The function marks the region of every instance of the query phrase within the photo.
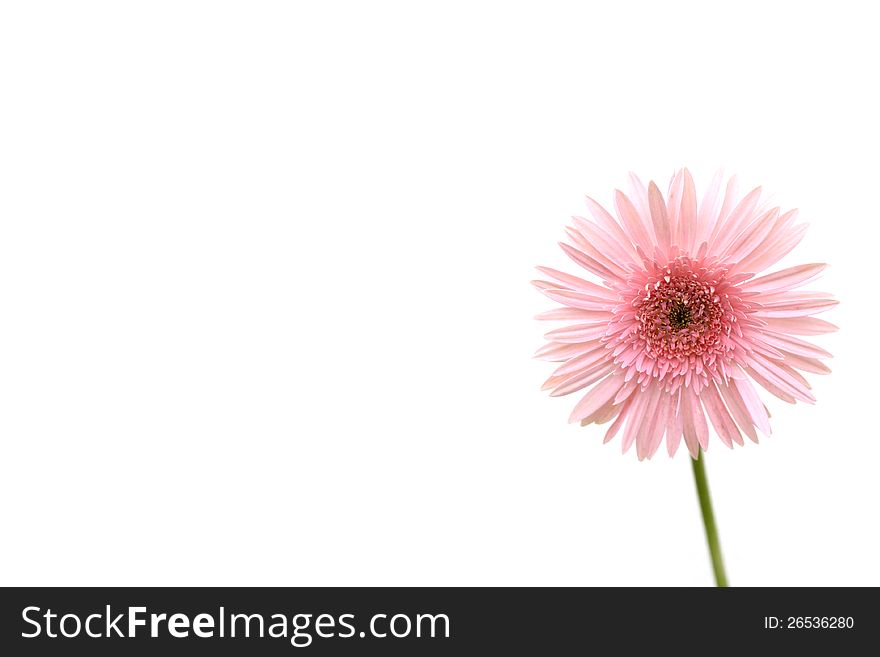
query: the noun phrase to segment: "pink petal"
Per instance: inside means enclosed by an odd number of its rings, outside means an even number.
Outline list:
[[[648,399],[642,413],[640,422],[636,434],[636,446],[638,459],[642,460],[647,457],[653,428],[656,428],[656,415],[661,393],[659,385],[654,384],[648,386],[647,390],[643,394],[647,395]]]
[[[801,224],[793,229],[787,234],[772,245],[768,246],[761,250],[757,250],[750,256],[739,263],[740,268],[744,271],[759,272],[779,261],[793,249],[801,240],[806,232],[808,224]]]
[[[593,350],[601,344],[597,341],[592,343],[570,344],[563,344],[551,342],[538,349],[534,355],[536,359],[551,361],[565,361],[571,358]]]
[[[609,288],[590,282],[578,277],[547,267],[538,266],[537,269],[546,275],[572,289],[584,292],[614,301],[619,301],[619,294]]]
[[[547,380],[542,387],[542,390],[555,388],[577,377],[581,377],[594,371],[604,363],[606,364],[610,363],[607,357],[607,352],[601,344],[599,347],[581,357],[580,356],[565,363],[556,370]],[[588,362],[583,360],[584,357],[590,358]],[[579,364],[574,365],[575,361]]]
[[[569,226],[565,228],[566,233],[573,243],[575,247],[601,265],[619,279],[625,279],[628,275],[627,271],[611,257],[599,249],[593,244],[577,229]]]
[[[710,235],[709,242],[723,226],[723,223],[733,209],[738,204],[741,199],[739,189],[738,178],[734,175],[729,179],[725,189],[725,193],[721,207],[716,216],[716,221],[712,227],[713,231]]]
[[[813,291],[797,289],[782,291],[761,293],[755,297],[761,306],[770,306],[782,303],[787,303],[797,301],[827,300],[832,298],[829,293],[821,291]],[[748,293],[754,296],[754,293]]]
[[[577,309],[568,307],[564,307],[542,312],[535,316],[535,319],[551,321],[554,320],[572,320],[595,321],[610,321],[612,314],[608,311],[604,311]]]
[[[580,426],[587,426],[590,424],[600,424],[607,421],[612,418],[618,415],[620,408],[614,405],[609,401],[595,411],[589,416],[580,421]]]
[[[632,238],[625,233],[615,218],[597,202],[589,197],[585,198],[589,210],[599,226],[605,229],[607,233],[615,238],[620,245],[628,250],[632,261],[638,261],[637,255]]]
[[[818,299],[816,300],[796,300],[788,302],[778,302],[765,305],[754,314],[758,317],[765,318],[775,318],[798,317],[814,314],[825,311],[839,304],[839,302],[832,299]]]
[[[737,425],[753,442],[758,443],[758,439],[755,427],[735,384],[731,383],[724,385],[719,384],[717,387],[732,417],[736,422]]]
[[[733,382],[754,425],[758,427],[766,436],[770,436],[771,432],[767,411],[750,381],[746,379],[735,379]]]
[[[774,362],[756,353],[752,353],[750,360],[749,367],[770,382],[796,398],[808,403],[815,403],[815,399],[810,393],[808,389],[799,381],[783,368],[780,363]]]
[[[654,231],[657,237],[658,244],[664,249],[668,249],[670,245],[670,230],[669,221],[667,217],[666,206],[661,193],[655,183],[651,181],[648,188],[648,197],[650,213],[653,223]]]
[[[832,354],[821,348],[808,342],[789,336],[768,331],[764,331],[761,336],[761,339],[770,344],[780,349],[786,350],[794,354],[811,358],[831,358]]]
[[[636,380],[631,380],[625,384],[617,394],[614,400],[616,404],[620,404],[627,400],[638,387],[638,384]]]
[[[583,234],[585,238],[595,244],[597,248],[605,252],[611,257],[615,259],[621,266],[625,267],[638,260],[637,255],[630,245],[626,244],[622,244],[619,240],[609,235],[609,233],[599,226],[581,217],[573,217],[576,228]]]
[[[705,451],[708,447],[708,425],[698,398],[691,386],[681,390],[680,409],[682,416],[683,436],[692,457],[697,458],[700,447]]]
[[[666,212],[668,219],[670,242],[682,247],[678,239],[681,207],[681,199],[683,191],[684,179],[684,170],[680,169],[675,174],[670,182],[667,193],[666,208]]]
[[[634,173],[630,171],[629,175],[631,192],[628,196],[637,210],[640,216],[646,218],[650,217],[648,198],[648,192],[644,184],[638,176]]]
[[[551,393],[552,397],[564,396],[583,389],[597,382],[611,372],[616,367],[612,362],[598,363],[593,368],[586,370],[578,375],[574,375],[564,383],[556,388]]]
[[[602,298],[573,290],[559,289],[542,289],[541,292],[553,300],[571,307],[587,310],[609,310],[613,308],[615,304]]]
[[[593,348],[569,360],[561,366],[554,372],[554,376],[561,376],[582,371],[588,368],[603,360],[610,359],[610,351],[605,344],[599,341],[594,341]]]
[[[598,262],[584,253],[565,243],[560,243],[560,246],[563,250],[574,262],[603,279],[609,281],[618,280],[618,276],[614,274],[609,270]]]
[[[562,343],[579,343],[594,340],[604,335],[607,329],[607,323],[596,323],[592,324],[580,324],[572,325],[550,331],[544,335],[547,340]]]
[[[801,335],[816,335],[830,333],[838,330],[837,326],[829,322],[818,318],[803,316],[781,318],[777,317],[767,318],[764,320],[769,328],[783,333]]]
[[[629,198],[622,192],[618,190],[615,193],[615,203],[617,210],[622,222],[634,240],[636,244],[642,248],[647,254],[653,252],[653,239],[649,234],[647,228]]]
[[[661,391],[656,414],[650,428],[650,434],[648,442],[647,458],[649,459],[653,457],[660,445],[666,432],[671,411],[671,396],[666,391]]]
[[[627,418],[630,407],[632,403],[632,398],[625,401],[620,407],[620,411],[617,418],[611,426],[609,426],[604,438],[603,443],[608,443],[620,430]]]
[[[761,187],[754,189],[744,197],[723,221],[719,221],[709,242],[710,248],[715,252],[723,252],[729,243],[750,220],[760,199]]]
[[[748,291],[765,292],[783,291],[794,288],[804,284],[814,278],[828,266],[823,263],[813,263],[791,267],[752,280],[744,286]]]
[[[796,403],[796,398],[764,377],[759,373],[753,369],[747,367],[748,374],[752,377],[752,379],[772,394],[782,400],[792,404]]]
[[[598,383],[578,402],[570,416],[569,423],[578,422],[582,419],[590,415],[614,397],[617,392],[623,385],[623,377],[612,374]]]
[[[581,425],[585,427],[585,422],[589,420],[593,423],[599,425],[610,421],[616,418],[620,412],[621,408],[619,405],[615,405],[611,402],[609,402],[595,413],[591,417],[581,421]]]
[[[684,168],[683,175],[683,187],[680,205],[680,213],[677,227],[678,231],[677,240],[680,246],[686,250],[690,250],[694,247],[695,238],[698,234],[697,215],[697,208],[696,191],[693,179],[689,171]]]
[[[632,402],[631,407],[628,413],[628,421],[622,437],[621,452],[626,453],[634,442],[642,419],[644,415],[644,410],[649,400],[649,395],[640,390],[630,398]]]
[[[791,366],[800,370],[822,375],[830,374],[831,370],[828,366],[816,359],[802,356],[788,352],[783,350],[784,360]]]
[[[683,422],[679,399],[680,391],[677,391],[670,403],[670,411],[667,419],[666,438],[667,450],[670,457],[674,456],[679,446],[683,432]]]
[[[724,444],[729,447],[733,447],[733,442],[743,445],[743,441],[741,435],[722,400],[713,381],[708,386],[700,392],[700,398],[712,424]]]
[[[700,204],[697,219],[697,224],[693,244],[686,246],[682,245],[685,248],[693,248],[694,244],[699,244],[707,240],[713,228],[718,217],[722,199],[719,193],[721,184],[723,177],[723,171],[719,169],[714,175],[710,184]]]
[[[779,208],[773,208],[747,226],[733,242],[727,250],[723,260],[737,262],[744,259],[753,253],[756,248],[762,247],[763,243],[773,228],[779,213]]]

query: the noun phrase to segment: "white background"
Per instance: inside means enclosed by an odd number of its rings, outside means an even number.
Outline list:
[[[765,188],[812,225],[802,245],[782,265],[825,260],[833,265],[816,287],[833,291],[843,303],[827,317],[843,329],[818,341],[835,354],[832,377],[811,377],[819,404],[793,407],[770,398],[774,436],[731,452],[714,439],[706,459],[731,581],[740,585],[878,585],[877,291],[878,102],[876,25],[866,3],[413,3],[43,2],[3,4],[0,19],[0,576],[1,584],[230,585],[706,585],[711,575],[686,451],[643,463],[600,441],[604,431],[565,423],[575,398],[550,399],[538,388],[553,366],[530,359],[545,330],[531,316],[553,305],[528,286],[536,264],[571,267],[556,246],[570,214],[582,214],[584,193],[607,203],[630,169],[665,186],[675,167],[690,166],[702,186],[717,165]]]

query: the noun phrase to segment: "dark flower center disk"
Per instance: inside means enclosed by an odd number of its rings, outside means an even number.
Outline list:
[[[669,312],[668,317],[671,328],[678,330],[687,327],[691,322],[692,316],[690,307],[681,302],[677,302]]]

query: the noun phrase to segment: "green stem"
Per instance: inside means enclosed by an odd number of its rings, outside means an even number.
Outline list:
[[[727,587],[728,583],[723,564],[719,539],[712,506],[705,470],[702,451],[701,450],[696,460],[692,459],[692,463],[695,481],[711,559],[717,587]]]

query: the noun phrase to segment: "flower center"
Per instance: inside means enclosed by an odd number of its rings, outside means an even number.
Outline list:
[[[637,324],[636,334],[642,343],[646,356],[654,359],[694,363],[690,358],[707,356],[718,351],[729,328],[729,304],[718,288],[723,278],[695,265],[689,258],[678,258],[648,277],[640,295],[633,302]]]
[[[730,267],[714,258],[693,258],[680,252],[665,263],[644,259],[645,267],[643,271],[633,271],[626,281],[627,289],[620,289],[621,299],[613,311],[616,316],[603,337],[613,351],[614,362],[627,371],[627,382],[637,373],[637,383],[644,385],[650,376],[664,382],[671,390],[680,385],[704,385],[708,378],[726,376],[726,367],[733,362],[733,351],[742,343],[743,325],[751,326],[750,314],[752,307],[745,299],[737,283],[749,278],[749,274],[729,275]]]
[[[682,302],[676,302],[669,312],[668,318],[670,326],[676,330],[687,327],[691,322],[692,316],[690,308]]]

